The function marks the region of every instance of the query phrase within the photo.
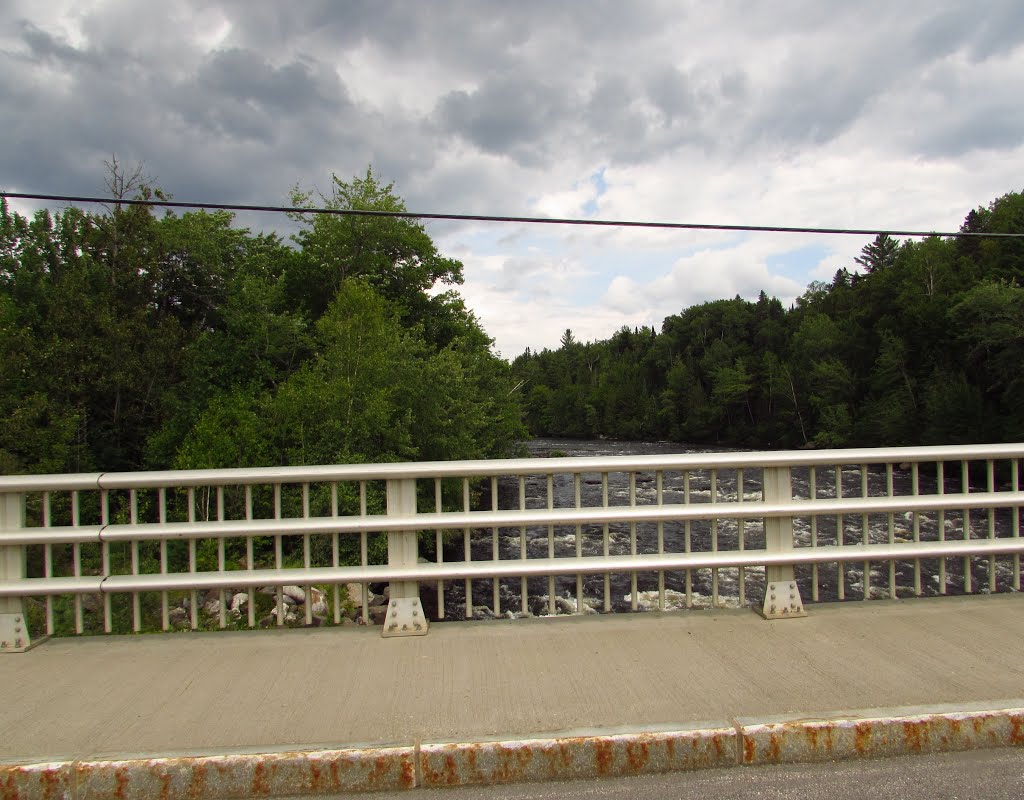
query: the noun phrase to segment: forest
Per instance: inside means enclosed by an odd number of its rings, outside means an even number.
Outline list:
[[[164,194],[115,162],[107,165],[111,203],[94,213],[76,207],[24,217],[0,203],[0,420],[0,474],[292,465],[495,457],[509,454],[525,434],[508,364],[492,353],[492,342],[454,288],[463,281],[462,264],[439,253],[423,226],[411,219],[294,214],[297,231],[291,240],[238,228],[229,212],[156,213],[153,207],[117,202],[126,199],[164,199]],[[293,191],[293,206],[405,211],[401,198],[369,172],[348,182],[334,176],[328,194]]]
[[[108,165],[109,204],[97,212],[71,207],[24,216],[0,206],[0,474],[290,465],[511,456],[526,435],[663,439],[693,444],[783,448],[1024,441],[1024,238],[958,237],[896,240],[881,234],[829,283],[813,282],[789,309],[763,293],[756,301],[722,299],[684,309],[655,328],[622,328],[606,340],[582,343],[568,326],[557,350],[527,351],[509,364],[494,354],[491,340],[455,288],[464,280],[462,264],[441,254],[415,219],[293,214],[296,232],[289,240],[237,227],[227,211],[173,213],[117,201],[166,197],[117,162]],[[369,171],[347,182],[333,175],[328,194],[293,190],[293,207],[405,211],[403,200]],[[1013,192],[967,214],[964,233],[1024,233],[1024,195]]]
[[[695,305],[665,319],[660,329],[623,327],[607,340],[581,343],[567,327],[557,350],[527,351],[513,361],[513,375],[522,385],[527,425],[533,435],[671,440],[696,444],[780,448],[972,443],[1024,440],[1024,238],[957,237],[896,240],[882,233],[863,247],[862,254],[827,282],[813,282],[790,309],[762,293],[755,303],[737,297]],[[1024,234],[1024,194],[1011,193],[967,214],[961,233]]]

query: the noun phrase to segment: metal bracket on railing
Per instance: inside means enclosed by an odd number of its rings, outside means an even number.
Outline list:
[[[765,619],[787,619],[807,616],[802,603],[799,590],[795,581],[779,581],[777,582],[769,582],[766,587],[764,603],[760,613]]]
[[[384,637],[426,635],[430,624],[424,614],[419,597],[393,599],[389,601],[382,633]]]
[[[0,653],[10,653],[23,652],[29,649],[31,645],[29,634],[23,615],[19,613],[0,614]]]
[[[30,639],[25,612],[25,601],[20,597],[0,597],[0,653],[24,652],[30,648]],[[0,531],[18,533],[25,527],[25,495],[20,493],[0,493]],[[24,546],[5,546],[6,537],[0,536],[0,581],[23,581],[26,577],[26,551]]]

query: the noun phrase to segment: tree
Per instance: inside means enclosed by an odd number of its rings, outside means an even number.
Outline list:
[[[184,351],[181,379],[164,393],[162,400],[162,424],[150,434],[147,444],[147,462],[153,469],[172,463],[181,444],[210,404],[221,396],[232,397],[239,393],[249,397],[271,391],[293,374],[309,356],[313,346],[308,319],[288,308],[281,275],[296,254],[273,235],[252,237],[244,231],[242,248],[225,271],[221,302],[210,313],[207,325],[192,330],[190,341]]]
[[[422,225],[414,219],[380,216],[294,213],[293,217],[302,227],[293,238],[302,254],[286,275],[286,287],[290,299],[316,319],[324,313],[331,300],[346,280],[359,277],[386,299],[399,303],[407,322],[420,321],[429,308],[426,292],[438,284],[462,284],[462,263],[442,256]],[[336,211],[407,212],[406,204],[393,192],[393,184],[381,184],[368,167],[365,177],[346,182],[332,174],[330,193],[305,191],[296,186],[292,194],[292,203],[297,208],[308,207],[315,194],[321,206]]]
[[[963,237],[956,242],[957,252],[976,268],[977,279],[1008,280],[1019,280],[1024,274],[1024,240],[1017,238],[985,238]],[[996,199],[985,208],[980,208],[970,212],[961,228],[962,232],[1000,234],[1024,232],[1024,193],[1009,193]]]
[[[877,235],[874,241],[862,248],[862,255],[855,258],[855,262],[863,267],[867,273],[875,273],[891,267],[895,260],[900,248],[899,242],[893,239],[887,234],[882,233]]]
[[[736,359],[732,365],[724,365],[716,368],[713,374],[713,380],[712,399],[726,409],[727,415],[734,406],[743,406],[752,423],[754,420],[749,397],[752,387],[752,381],[742,359]]]
[[[268,463],[431,457],[439,459],[507,454],[521,432],[519,394],[512,391],[507,366],[491,352],[492,341],[455,290],[436,292],[435,284],[461,282],[461,264],[440,254],[421,225],[413,220],[380,218],[306,220],[292,248],[273,235],[251,235],[224,212],[153,215],[152,207],[122,201],[165,196],[136,169],[126,170],[114,160],[108,166],[109,208],[97,214],[70,207],[54,215],[45,210],[25,219],[0,202],[0,410],[6,423],[0,431],[0,466],[7,471],[62,471],[160,469],[176,464],[239,466]],[[339,208],[405,210],[401,199],[369,173],[349,183],[334,179],[328,205]]]
[[[959,341],[965,348],[964,371],[973,387],[979,391],[993,421],[998,421],[1002,431],[994,432],[994,436],[1012,438],[1011,430],[1017,434],[1024,429],[1024,406],[1020,399],[1024,390],[1024,378],[1021,374],[1021,359],[1024,354],[1024,288],[991,282],[982,282],[961,296],[960,301],[950,310],[950,321]]]
[[[890,446],[910,444],[916,440],[918,425],[918,403],[916,383],[910,372],[910,366],[905,342],[891,331],[883,331],[880,349],[869,379],[870,394],[862,405],[860,433],[866,440]]]
[[[259,458],[262,465],[284,465],[479,458],[508,454],[512,442],[522,434],[518,402],[511,389],[506,366],[487,351],[454,344],[437,353],[428,346],[418,328],[409,329],[402,323],[399,307],[376,292],[364,279],[348,279],[315,326],[313,350],[316,354],[272,391],[240,390],[212,401],[188,436],[178,458],[179,467],[234,466],[241,460]],[[243,431],[241,444],[225,440],[216,429],[227,422]]]

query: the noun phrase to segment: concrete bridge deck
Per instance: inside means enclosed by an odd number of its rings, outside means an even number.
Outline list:
[[[50,639],[25,654],[0,655],[0,787],[18,788],[22,796],[138,796],[226,797],[253,794],[330,794],[339,790],[597,774],[897,752],[1024,744],[1024,596],[1002,595],[811,605],[807,619],[768,622],[745,610],[434,624],[428,636],[384,640],[375,627]],[[802,745],[783,736],[795,729]],[[881,725],[895,716],[897,728]]]

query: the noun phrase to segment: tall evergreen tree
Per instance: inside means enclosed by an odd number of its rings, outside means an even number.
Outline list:
[[[855,258],[855,262],[860,265],[869,273],[877,272],[892,266],[899,250],[899,242],[893,239],[887,234],[877,234],[875,241],[862,248],[862,255]]]

